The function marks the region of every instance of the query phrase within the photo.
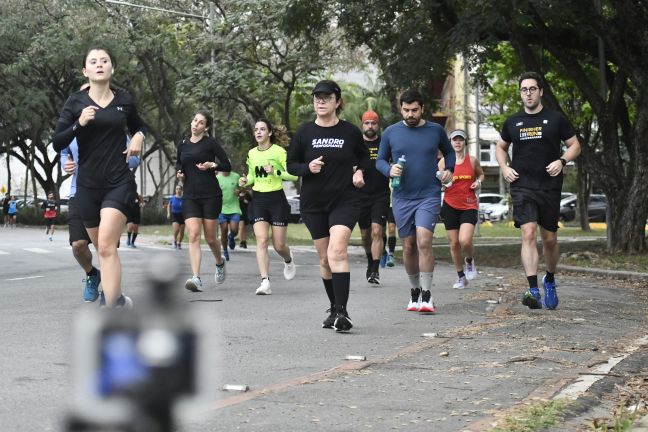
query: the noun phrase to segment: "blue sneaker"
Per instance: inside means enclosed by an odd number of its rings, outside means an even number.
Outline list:
[[[101,280],[100,270],[97,270],[97,274],[94,276],[87,276],[84,280],[85,284],[83,292],[83,300],[88,303],[95,302],[99,296],[99,292],[98,288]]]
[[[532,309],[542,309],[542,302],[540,293],[538,288],[534,287],[526,291],[523,295],[522,304]]]
[[[229,233],[228,236],[228,243],[229,249],[234,250],[236,246],[235,235],[234,237],[233,233]]]
[[[386,260],[386,266],[389,267],[394,267],[395,265],[395,260],[393,254],[389,253]]]
[[[224,248],[223,249],[223,256],[226,261],[228,261],[230,260],[229,253],[226,247]]]
[[[380,268],[385,268],[387,260],[388,255],[386,251],[383,251],[380,258]]]
[[[544,298],[544,304],[547,309],[554,310],[559,305],[559,300],[556,291],[556,285],[555,280],[552,282],[546,282],[546,276],[542,279],[545,297]]]

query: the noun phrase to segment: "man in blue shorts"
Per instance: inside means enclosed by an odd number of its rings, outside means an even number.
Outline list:
[[[434,229],[439,215],[441,204],[441,182],[448,182],[451,178],[455,163],[455,153],[448,139],[444,128],[437,124],[423,119],[424,102],[422,96],[418,91],[408,90],[401,95],[400,102],[402,121],[390,126],[384,131],[377,158],[376,166],[383,175],[391,178],[400,177],[400,184],[392,190],[392,207],[397,227],[403,246],[403,261],[411,286],[410,295],[407,310],[431,313],[436,311],[431,293],[434,268],[434,257],[432,247]],[[437,156],[440,150],[445,158],[445,170],[440,181],[436,176]],[[403,167],[396,163],[403,156],[406,162]]]

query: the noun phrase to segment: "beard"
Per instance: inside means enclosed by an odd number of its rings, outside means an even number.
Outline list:
[[[372,139],[376,137],[377,136],[377,132],[376,131],[372,129],[369,129],[365,131],[364,130],[363,135],[367,138]]]
[[[410,127],[416,127],[418,124],[421,118],[409,117],[405,119],[406,124]]]

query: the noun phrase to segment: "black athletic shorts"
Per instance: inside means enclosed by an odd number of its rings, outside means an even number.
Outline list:
[[[388,223],[395,224],[395,220],[392,208],[390,204],[388,212],[387,221]]]
[[[56,217],[52,218],[45,218],[45,223],[48,228],[57,223],[57,221]]]
[[[347,226],[351,231],[354,228],[361,210],[359,203],[345,202],[341,202],[327,212],[311,213],[302,213],[301,216],[303,221],[310,233],[313,240],[316,240],[330,236],[329,231],[331,227],[338,225]]]
[[[77,205],[77,201],[75,197],[70,197],[68,204],[68,221],[69,239],[70,245],[74,242],[81,240],[84,240],[91,244],[91,242],[86,229],[80,216]]]
[[[253,223],[260,222],[266,222],[273,226],[287,226],[290,213],[290,208],[283,190],[268,192],[255,192],[254,199],[251,204],[252,206]]]
[[[213,220],[217,220],[222,208],[222,195],[204,198],[185,198],[183,205],[183,213],[185,220],[191,218],[197,218]]]
[[[132,181],[115,187],[107,188],[87,188],[77,185],[77,189],[75,197],[80,215],[86,228],[94,228],[99,226],[101,209],[106,208],[114,208],[120,211],[127,217],[132,203],[137,197],[135,181]]]
[[[553,232],[557,232],[560,213],[561,190],[536,190],[524,188],[511,188],[511,193],[513,208],[513,214],[514,224],[517,228],[526,223],[535,222],[548,231]]]
[[[442,206],[440,214],[445,226],[445,230],[458,230],[462,224],[467,223],[474,225],[477,225],[478,215],[478,210],[475,209],[461,210],[456,209],[444,202]]]
[[[185,221],[183,213],[172,213],[171,215],[172,223],[177,223],[181,225],[185,224]]]
[[[361,213],[358,219],[358,224],[361,229],[370,229],[372,224],[378,224],[385,227],[390,207],[389,206],[389,195],[384,196],[368,197],[363,198],[366,200],[362,203]]]

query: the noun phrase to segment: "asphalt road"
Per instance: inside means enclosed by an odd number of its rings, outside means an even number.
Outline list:
[[[364,280],[365,259],[361,250],[351,250],[352,282],[349,311],[356,327],[347,335],[320,328],[328,306],[319,274],[316,254],[308,247],[295,247],[294,253],[299,272],[293,281],[283,281],[280,257],[271,254],[272,296],[254,296],[259,281],[253,249],[232,251],[226,284],[217,287],[213,282],[214,263],[209,254],[203,251],[204,293],[191,293],[178,286],[181,303],[194,312],[199,324],[208,334],[218,358],[211,367],[214,373],[208,402],[198,407],[200,415],[181,419],[179,431],[305,431],[394,430],[449,431],[486,430],[497,422],[497,416],[538,396],[549,398],[614,354],[623,353],[646,333],[645,296],[603,278],[559,275],[560,309],[531,311],[520,305],[517,298],[526,281],[518,269],[480,269],[480,275],[465,291],[450,288],[457,274],[446,264],[436,266],[433,295],[439,311],[435,316],[404,311],[410,293],[402,266],[381,270],[381,287],[371,287]],[[0,229],[0,329],[0,431],[61,431],[61,420],[69,408],[72,367],[71,323],[79,310],[97,307],[81,303],[82,273],[71,254],[66,231],[58,231],[51,243],[40,229],[20,228],[12,230]],[[176,258],[183,273],[189,272],[187,251],[178,251],[147,238],[140,238],[138,249],[121,248],[124,291],[134,299],[136,310],[147,294],[149,261],[159,253]],[[249,392],[222,392],[224,384],[248,385]],[[347,355],[365,356],[367,361],[344,360]],[[645,355],[646,347],[642,345],[632,356]],[[433,338],[422,337],[422,333],[437,333]]]

